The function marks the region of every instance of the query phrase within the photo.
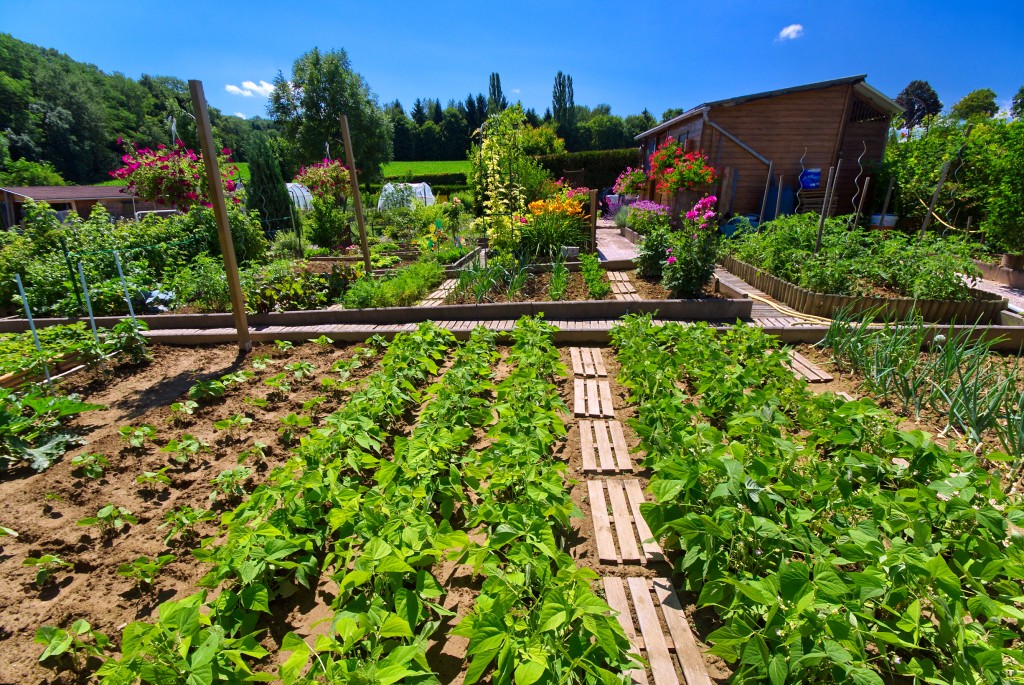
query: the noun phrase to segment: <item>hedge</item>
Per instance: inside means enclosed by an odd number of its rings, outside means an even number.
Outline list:
[[[628,166],[639,167],[641,159],[638,147],[625,149],[564,153],[536,157],[537,161],[552,173],[556,179],[564,176],[565,172],[582,169],[584,173],[583,183],[588,187],[599,189],[613,186],[618,175]]]
[[[436,185],[443,186],[455,186],[464,187],[468,185],[467,176],[465,173],[440,173],[433,174],[398,176],[389,177],[385,178],[385,182],[399,182],[418,183],[423,182],[429,184],[432,188]]]

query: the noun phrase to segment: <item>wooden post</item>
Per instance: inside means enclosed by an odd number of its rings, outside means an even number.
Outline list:
[[[189,80],[189,86],[200,145],[211,199],[218,229],[218,237],[223,256],[232,306],[232,313],[238,337],[238,345],[241,352],[249,352],[252,347],[247,320],[244,295],[241,287],[237,263],[221,178],[202,82],[198,80]]]
[[[859,222],[859,218],[860,218],[871,181],[871,176],[866,176],[864,186],[857,208],[856,213],[850,226],[856,226]]]
[[[896,177],[891,177],[890,180],[881,212],[879,225],[883,228],[891,197],[896,181]]]
[[[760,212],[758,226],[760,227],[764,220],[764,216],[766,209],[768,193],[770,188],[770,182],[772,178],[773,166],[773,162],[770,161],[769,163],[764,194]]]
[[[930,203],[928,207],[928,211],[924,219],[918,236],[922,238],[924,234],[931,222],[934,211],[936,205],[942,188],[945,182],[950,165],[950,161],[946,161],[943,165],[941,169],[939,180]]]
[[[783,175],[780,174],[778,178],[778,186],[776,206],[775,211],[774,218],[777,219],[780,214],[781,207],[782,189]]]
[[[592,250],[595,254],[598,252],[597,247],[597,237],[596,233],[597,227],[597,190],[590,190],[590,231],[592,244],[591,246]]]
[[[824,225],[826,216],[826,210],[828,206],[835,167],[830,167],[826,185],[822,210],[819,221],[819,225],[814,253],[817,254],[820,250]]]
[[[357,222],[366,273],[370,274],[372,269],[364,221],[357,175],[347,116],[343,113],[340,118],[343,138],[352,187]]]

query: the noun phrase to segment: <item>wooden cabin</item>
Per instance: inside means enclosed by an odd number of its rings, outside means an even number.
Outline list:
[[[46,201],[62,220],[69,212],[73,212],[86,219],[96,204],[103,204],[114,218],[133,218],[138,211],[166,210],[170,208],[151,202],[145,202],[123,192],[124,188],[119,186],[30,186],[28,187],[0,187],[0,223],[5,228],[10,228],[20,223],[23,216],[23,205],[27,200]]]
[[[775,216],[781,174],[782,186],[780,213],[821,211],[830,167],[840,167],[831,209],[831,214],[847,214],[856,211],[854,199],[867,177],[874,175],[883,156],[892,117],[903,111],[897,103],[866,83],[866,74],[701,104],[637,136],[646,170],[650,169],[649,157],[660,143],[670,136],[682,142],[687,150],[701,150],[720,176],[711,190],[720,198],[719,210],[723,215],[760,214],[764,205],[766,218]],[[684,198],[667,198],[656,193],[651,181],[644,198],[677,205]],[[820,170],[820,180],[816,183],[813,170]],[[868,188],[869,199],[875,188]]]

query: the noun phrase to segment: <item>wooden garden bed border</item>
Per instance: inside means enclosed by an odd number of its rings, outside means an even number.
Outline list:
[[[988,292],[970,288],[977,299],[969,301],[931,300],[917,300],[910,298],[861,297],[820,293],[806,289],[774,276],[758,268],[727,255],[722,261],[722,266],[731,273],[770,296],[803,313],[830,318],[843,307],[850,307],[856,315],[879,307],[881,318],[904,320],[912,310],[916,310],[927,322],[942,324],[956,322],[999,323],[1000,312],[1008,306],[1008,300]]]

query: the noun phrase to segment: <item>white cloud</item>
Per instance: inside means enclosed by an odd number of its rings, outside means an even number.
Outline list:
[[[778,41],[795,40],[803,36],[804,30],[804,26],[801,24],[792,24],[785,27],[780,31],[776,40]]]
[[[251,97],[258,95],[265,98],[269,96],[274,89],[274,85],[261,79],[258,83],[251,81],[243,81],[241,87],[233,84],[226,84],[225,89],[228,93],[245,97]]]
[[[246,115],[240,112],[235,112],[234,115],[235,116],[242,119],[246,119],[247,118]]]
[[[272,93],[274,86],[270,83],[263,80],[260,80],[258,85],[252,81],[245,81],[242,83],[242,87],[254,93],[267,97]]]
[[[513,88],[511,92],[514,94],[520,94],[521,90],[517,88]]]

